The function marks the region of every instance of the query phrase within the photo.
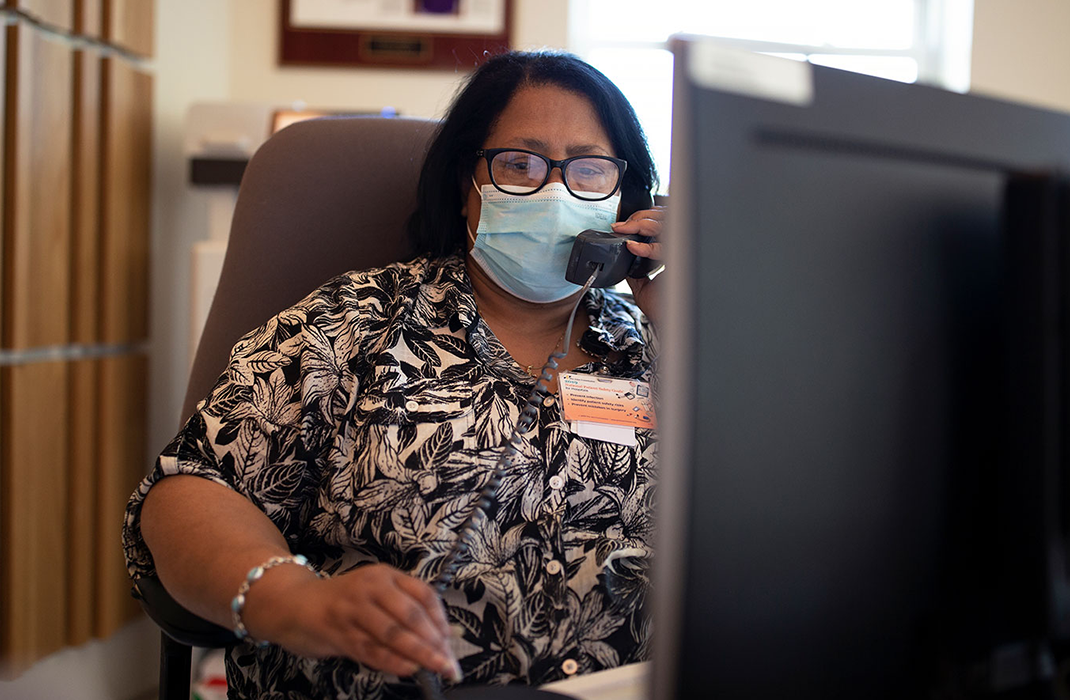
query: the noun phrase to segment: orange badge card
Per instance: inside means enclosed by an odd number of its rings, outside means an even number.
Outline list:
[[[648,384],[630,379],[614,378],[588,374],[563,373],[558,378],[563,407],[564,418],[569,421],[580,421],[641,428],[656,428],[652,395]]]

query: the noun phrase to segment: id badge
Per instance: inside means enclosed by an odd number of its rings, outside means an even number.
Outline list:
[[[563,417],[569,421],[602,424],[635,428],[656,428],[656,419],[649,384],[632,379],[615,378],[589,374],[563,373],[559,377],[559,386],[562,402]]]

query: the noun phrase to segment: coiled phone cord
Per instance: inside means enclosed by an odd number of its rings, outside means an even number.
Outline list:
[[[574,320],[579,305],[595,280],[602,266],[598,266],[583,286],[569,317],[560,352],[556,349],[549,355],[523,409],[505,449],[497,461],[492,476],[485,485],[470,513],[459,529],[457,538],[445,557],[439,573],[430,585],[441,595],[453,580],[461,558],[466,553],[479,524],[495,501],[498,490],[512,458],[519,454],[523,438],[533,426],[538,415],[539,407],[549,392],[548,384],[558,367],[558,361],[567,356]],[[425,668],[415,674],[425,700],[444,700],[439,676]]]

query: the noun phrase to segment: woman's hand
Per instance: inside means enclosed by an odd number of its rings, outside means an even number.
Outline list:
[[[654,260],[661,260],[661,244],[658,238],[661,233],[667,208],[655,205],[653,208],[635,212],[626,220],[612,224],[614,234],[638,234],[655,239],[648,243],[633,241],[627,241],[628,250],[637,256]],[[627,280],[638,306],[649,319],[656,322],[657,305],[656,298],[657,283],[651,278],[636,279],[628,276]]]
[[[400,676],[410,676],[423,667],[456,682],[461,679],[460,667],[448,644],[450,630],[440,598],[428,584],[383,564],[364,566],[329,579],[318,579],[295,567],[276,567],[250,588],[246,603],[245,622],[253,637],[267,639],[298,655],[313,657],[344,656],[376,669]],[[288,570],[289,578],[270,576],[284,569]]]

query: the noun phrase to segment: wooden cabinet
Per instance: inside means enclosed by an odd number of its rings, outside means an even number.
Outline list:
[[[108,41],[124,52],[103,56],[99,48],[58,41],[23,20],[0,30],[0,51],[5,79],[0,142],[0,417],[0,677],[15,675],[37,660],[66,646],[109,635],[137,615],[123,560],[119,533],[126,501],[146,469],[148,282],[150,228],[152,77],[147,63],[130,54],[152,55],[153,0],[7,0],[12,5],[65,32]]]

